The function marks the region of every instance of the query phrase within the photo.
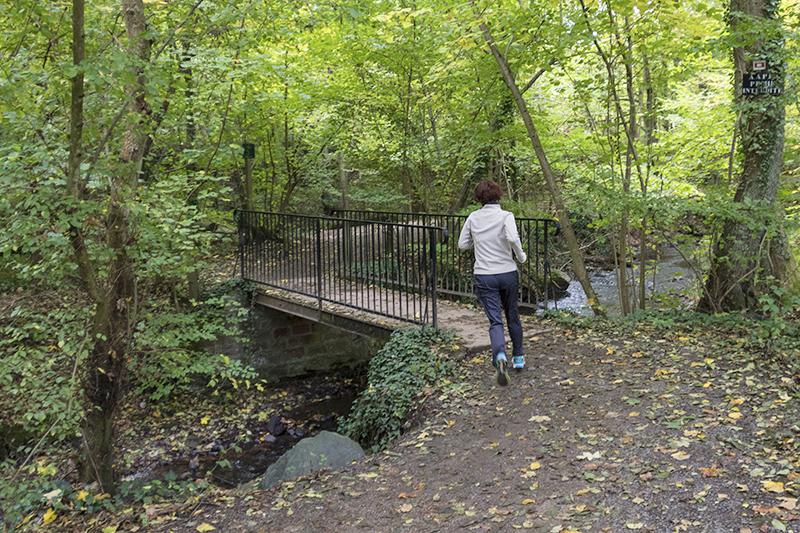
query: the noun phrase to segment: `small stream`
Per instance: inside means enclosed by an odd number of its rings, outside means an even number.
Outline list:
[[[250,421],[246,428],[253,437],[248,440],[237,439],[240,432],[231,430],[228,434],[218,435],[205,451],[193,456],[175,458],[153,467],[139,469],[134,473],[129,473],[128,479],[155,480],[165,479],[170,472],[179,480],[194,479],[205,476],[210,471],[209,482],[224,488],[232,488],[248,482],[264,474],[267,468],[293,447],[303,438],[315,435],[322,430],[337,431],[340,420],[351,412],[352,406],[357,397],[357,390],[332,397],[317,398],[294,409],[281,414],[281,418],[293,421],[292,427],[276,436],[268,434],[268,421]],[[222,467],[216,464],[221,460],[228,460],[231,466]]]
[[[340,417],[344,417],[350,413],[356,395],[348,394],[334,398],[309,403],[288,412],[285,417],[297,422],[298,426],[272,439],[265,441],[256,440],[240,444],[241,452],[229,451],[225,457],[232,465],[228,468],[217,468],[213,476],[214,482],[226,488],[232,488],[252,480],[264,474],[269,466],[275,462],[285,453],[295,446],[301,438],[314,435],[323,430],[330,431],[337,431]],[[266,422],[263,428],[257,428],[261,434],[266,430]],[[210,466],[219,458],[213,457]]]
[[[660,250],[660,259],[648,261],[646,279],[648,309],[683,308],[694,302],[690,294],[694,291],[695,275],[689,262],[685,260],[679,251],[673,247],[665,247]],[[609,316],[621,316],[616,271],[593,270],[589,272],[590,280],[600,302],[606,309]],[[585,316],[593,315],[582,287],[579,282],[573,279],[568,288],[566,296],[548,301],[548,309],[567,310]],[[634,273],[638,278],[638,259]],[[688,253],[684,252],[688,259]]]

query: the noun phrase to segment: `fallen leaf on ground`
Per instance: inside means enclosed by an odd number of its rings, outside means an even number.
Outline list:
[[[542,423],[543,422],[548,422],[551,420],[549,416],[541,415],[543,416],[535,415],[528,420],[530,422]]]
[[[788,510],[793,510],[796,508],[797,502],[797,498],[780,498],[778,499],[782,501],[781,502],[778,506]]]
[[[763,484],[765,490],[769,492],[780,493],[784,493],[784,486],[782,482],[766,481]]]
[[[45,524],[49,524],[53,522],[56,518],[57,517],[57,513],[52,509],[54,508],[49,508],[46,512],[43,517],[43,523]]]

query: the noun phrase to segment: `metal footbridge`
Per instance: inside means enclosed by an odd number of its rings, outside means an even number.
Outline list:
[[[337,319],[355,313],[372,316],[372,322],[399,322],[440,327],[437,308],[441,300],[475,299],[473,288],[473,252],[458,250],[457,240],[467,216],[342,210],[329,217],[253,211],[237,211],[241,277],[262,287],[261,298],[276,299],[265,304],[334,325]],[[520,266],[520,308],[533,310],[547,306],[546,294],[550,294],[549,240],[558,233],[557,221],[550,219],[521,218],[516,220],[523,246],[529,258],[526,264]]]

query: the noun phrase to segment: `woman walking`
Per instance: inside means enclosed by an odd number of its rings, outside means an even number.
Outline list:
[[[474,198],[484,207],[470,214],[461,231],[458,244],[460,249],[474,249],[474,284],[476,295],[490,322],[489,333],[497,383],[505,387],[509,381],[503,321],[504,313],[512,345],[512,364],[514,368],[524,368],[524,356],[522,344],[522,328],[518,308],[519,279],[514,256],[522,264],[528,259],[522,248],[513,213],[500,209],[499,201],[503,193],[498,184],[490,180],[483,180],[474,187]]]

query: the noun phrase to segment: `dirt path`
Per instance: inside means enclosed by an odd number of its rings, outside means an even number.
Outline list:
[[[563,328],[528,318],[526,331],[551,331],[526,340],[529,368],[514,374],[509,387],[497,387],[485,352],[464,357],[460,378],[430,401],[425,419],[398,442],[350,467],[245,495],[221,491],[152,522],[151,531],[195,531],[210,525],[220,531],[269,532],[334,532],[351,530],[372,532],[497,531],[725,532],[800,531],[795,508],[800,470],[795,439],[798,407],[788,388],[792,380],[744,352],[739,339],[673,328],[653,334],[645,330],[627,334]]]

